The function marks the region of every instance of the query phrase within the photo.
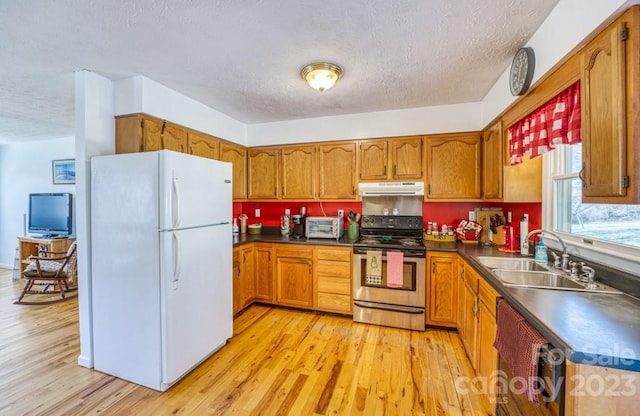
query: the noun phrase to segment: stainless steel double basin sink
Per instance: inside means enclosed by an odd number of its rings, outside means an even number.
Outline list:
[[[504,285],[509,286],[578,291],[605,293],[623,293],[616,289],[599,282],[594,285],[591,285],[572,279],[568,273],[562,271],[549,268],[546,264],[541,264],[528,258],[494,257],[486,256],[481,256],[477,258],[480,263],[491,270],[501,281]]]

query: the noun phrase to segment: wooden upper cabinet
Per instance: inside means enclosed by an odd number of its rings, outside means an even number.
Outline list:
[[[387,180],[388,162],[387,140],[373,140],[371,141],[359,141],[359,148],[360,170],[360,180]]]
[[[318,145],[318,185],[319,199],[324,200],[335,199],[352,200],[357,199],[356,180],[356,142],[342,142],[340,143],[322,144]]]
[[[390,179],[397,180],[416,180],[423,179],[423,137],[407,137],[405,138],[397,138],[389,140],[389,146],[391,150],[391,166]]]
[[[210,136],[199,133],[193,131],[189,131],[187,137],[187,149],[190,154],[211,159],[219,159],[219,153],[220,141]]]
[[[278,167],[280,150],[273,148],[250,148],[248,154],[248,199],[272,200],[279,198]]]
[[[482,150],[482,189],[484,199],[502,199],[503,191],[504,144],[502,130],[502,121],[498,122],[485,131],[483,135]]]
[[[313,144],[307,146],[299,146],[283,147],[281,150],[281,178],[282,182],[281,199],[316,199],[316,148]]]
[[[423,140],[421,136],[415,137],[402,137],[390,139],[382,139],[359,141],[360,176],[360,180],[365,181],[406,180],[419,180],[423,178],[422,147]]]
[[[160,140],[161,148],[178,152],[186,152],[187,146],[187,131],[182,127],[163,121],[161,129]]]
[[[220,160],[223,161],[232,163],[233,175],[233,200],[242,200],[247,198],[247,150],[240,146],[232,145],[228,143],[221,143],[220,148]]]
[[[482,135],[478,133],[463,133],[432,136],[425,138],[426,144],[427,188],[425,198],[430,199],[479,199],[481,195],[481,143]]]
[[[581,56],[582,79],[581,88],[583,156],[583,170],[581,174],[583,181],[583,202],[624,203],[633,203],[633,191],[628,196],[629,174],[633,168],[633,136],[627,133],[628,124],[636,115],[628,111],[627,104],[628,77],[631,86],[635,86],[634,95],[637,91],[637,63],[628,62],[627,52],[632,50],[626,23],[624,19],[615,23],[597,37],[585,47]],[[633,41],[639,40],[637,33]]]
[[[166,149],[181,152],[185,151],[187,144],[187,132],[183,127],[149,116],[142,114],[133,114],[135,115],[120,116],[116,117],[116,153],[126,153],[150,151],[154,151]]]

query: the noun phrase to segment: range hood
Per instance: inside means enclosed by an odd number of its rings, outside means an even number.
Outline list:
[[[360,197],[374,196],[424,196],[424,182],[375,182],[373,183],[359,183],[358,188]]]

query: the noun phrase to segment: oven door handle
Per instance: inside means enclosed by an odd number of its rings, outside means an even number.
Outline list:
[[[407,313],[414,314],[421,314],[425,312],[424,308],[397,305],[377,303],[364,301],[359,301],[354,301],[354,305],[365,308],[384,310],[389,310]]]

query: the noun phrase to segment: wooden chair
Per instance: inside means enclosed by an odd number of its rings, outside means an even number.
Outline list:
[[[46,304],[60,302],[77,297],[77,246],[75,240],[69,248],[67,252],[46,252],[47,257],[30,257],[31,262],[23,272],[25,283],[23,290],[15,304],[31,305]],[[33,300],[24,301],[23,299],[27,294],[40,296],[32,297]],[[59,297],[43,296],[55,294],[59,293]],[[75,291],[75,293],[68,293]]]

